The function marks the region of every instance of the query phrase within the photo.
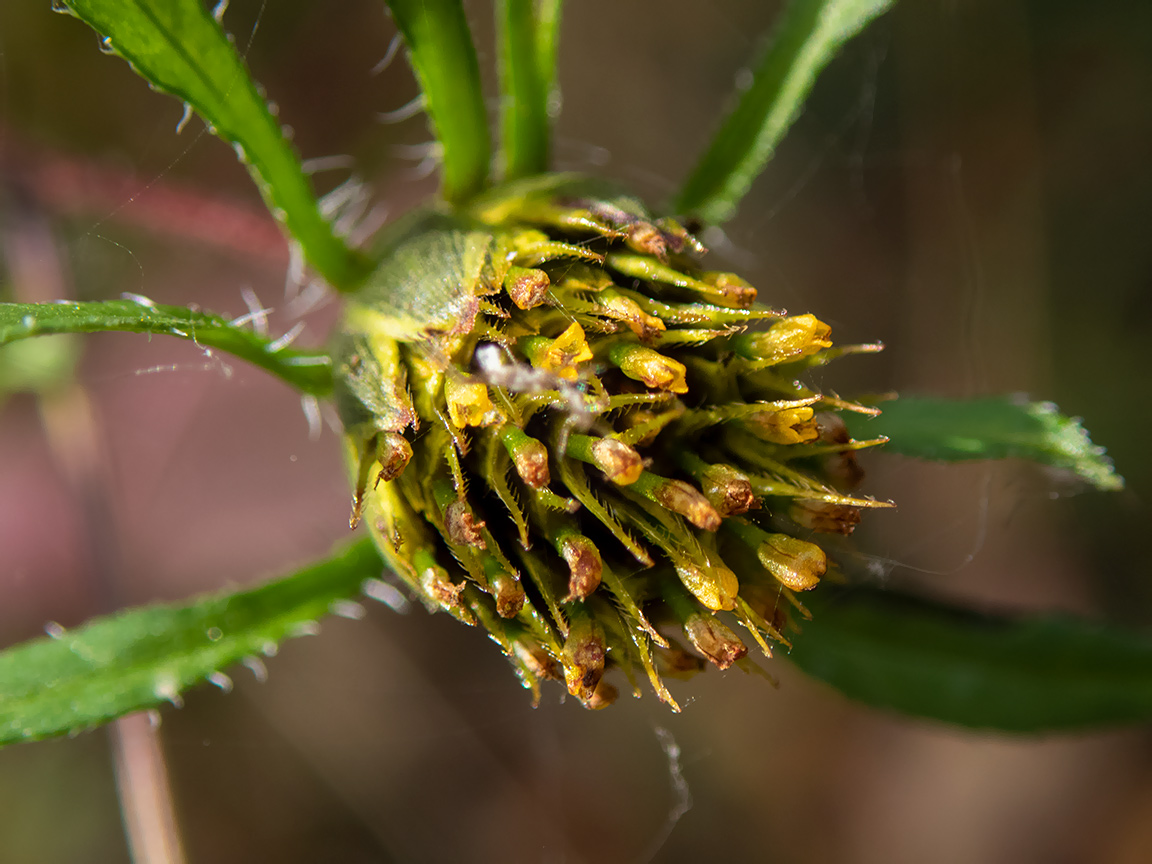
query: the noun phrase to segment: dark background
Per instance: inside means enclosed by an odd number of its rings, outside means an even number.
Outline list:
[[[1081,417],[1129,482],[1123,494],[1079,493],[1066,479],[1017,464],[934,466],[871,455],[866,491],[899,501],[900,512],[872,514],[859,533],[860,562],[872,577],[1004,609],[1057,609],[1147,627],[1152,609],[1148,547],[1152,392],[1142,364],[1152,333],[1152,6],[1137,0],[1078,3],[1049,0],[907,0],[848,48],[821,80],[807,109],[712,254],[756,283],[764,301],[827,319],[838,342],[884,340],[884,355],[842,361],[823,383],[845,392],[894,390],[957,396],[1021,391]],[[686,710],[672,716],[648,693],[592,715],[551,687],[535,711],[493,645],[449,619],[373,606],[365,621],[325,620],[322,635],[285,644],[262,685],[241,667],[232,694],[197,687],[182,710],[164,708],[162,732],[186,846],[192,862],[647,861],[676,802],[656,728],[674,736],[694,802],[654,861],[896,862],[1144,862],[1152,859],[1152,741],[1144,730],[1024,738],[967,732],[863,709],[773,660],[780,688],[736,671],[671,684]],[[47,620],[71,626],[117,605],[180,598],[285,572],[345,540],[348,497],[335,434],[312,442],[297,399],[284,385],[235,363],[230,376],[187,343],[114,333],[85,340],[80,375],[87,401],[61,407],[52,444],[33,398],[16,394],[0,406],[0,645],[38,636]],[[195,119],[176,137],[180,104],[150,91],[121,60],[101,55],[91,30],[30,0],[0,3],[0,218],[8,283],[91,299],[131,292],[238,316],[246,285],[272,307],[278,333],[292,325],[282,303],[287,254],[242,167]],[[672,193],[715,127],[731,86],[779,9],[777,3],[569,2],[560,59],[564,106],[557,133],[558,165],[615,176],[656,203]],[[269,2],[252,37],[258,3],[235,0],[225,19],[307,158],[349,153],[376,197],[398,214],[434,188],[394,148],[427,140],[422,117],[389,127],[375,120],[417,93],[403,60],[371,76],[395,32],[380,2]],[[0,862],[124,862],[125,857],[105,732],[0,751]],[[334,308],[312,315],[300,344],[321,344]],[[491,45],[490,5],[469,6],[483,47]],[[347,174],[317,175],[325,189]]]

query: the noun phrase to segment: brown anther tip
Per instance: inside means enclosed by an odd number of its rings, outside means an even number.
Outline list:
[[[616,439],[610,438],[599,438],[591,446],[593,458],[597,466],[607,475],[610,480],[618,485],[628,485],[635,482],[643,471],[643,459],[634,448]]]
[[[585,708],[592,710],[600,710],[613,704],[618,699],[618,689],[606,681],[601,679],[598,683],[590,698],[582,702]]]
[[[741,515],[756,507],[758,502],[751,484],[747,477],[729,465],[717,464],[708,467],[699,478],[704,495],[722,517],[726,517]]]
[[[638,252],[654,256],[663,262],[667,260],[667,243],[663,233],[655,226],[648,222],[638,221],[627,227],[626,245]]]
[[[518,308],[525,310],[533,308],[542,303],[550,287],[550,280],[547,273],[542,270],[517,267],[512,267],[504,280],[504,289]]]
[[[829,412],[822,412],[814,416],[817,427],[819,439],[822,443],[845,444],[850,442],[851,436],[843,419],[837,414]]]
[[[685,624],[685,632],[694,647],[721,670],[725,670],[748,653],[748,649],[733,631],[713,616],[705,614],[696,614],[691,616]]]
[[[757,295],[757,290],[748,282],[735,274],[722,272],[707,273],[704,278],[714,287],[720,290],[725,298],[739,308],[748,308],[755,302]]]
[[[800,525],[811,530],[823,533],[836,533],[846,535],[852,534],[861,517],[860,509],[854,506],[809,500],[797,500],[792,503],[789,509],[789,516]]]
[[[788,616],[786,610],[781,606],[778,605],[773,608],[771,613],[770,622],[777,633],[783,633],[788,623]]]
[[[473,546],[482,550],[487,547],[480,531],[487,524],[482,521],[476,521],[464,500],[455,500],[447,506],[445,513],[445,525],[447,532],[455,544]]]
[[[701,492],[683,481],[669,480],[657,488],[654,495],[660,505],[683,516],[695,526],[707,531],[717,531],[722,523],[722,517]]]
[[[688,388],[686,381],[686,367],[677,361],[652,351],[648,354],[638,356],[630,369],[623,369],[626,375],[632,375],[651,388],[668,391],[678,394],[688,393]]]
[[[750,482],[742,479],[737,479],[721,487],[721,496],[719,502],[712,502],[723,517],[741,515],[749,511],[756,503],[756,498]]]
[[[535,489],[542,489],[548,486],[551,482],[547,448],[541,443],[537,441],[533,441],[520,447],[516,452],[513,462],[518,475],[525,484]]]
[[[377,453],[381,468],[374,483],[377,487],[381,481],[392,481],[401,475],[411,458],[413,453],[411,446],[403,436],[394,432],[383,432],[377,447]]]
[[[507,619],[514,618],[524,607],[526,600],[525,592],[519,582],[514,580],[508,580],[508,582],[500,585],[495,597],[498,616]]]
[[[661,676],[678,678],[686,680],[705,669],[705,662],[699,657],[679,647],[661,648],[653,647],[653,655],[656,661],[657,668]]]
[[[699,240],[682,225],[674,220],[662,217],[655,222],[670,249],[677,253],[681,253],[687,249],[699,255],[707,254],[708,250]]]
[[[460,597],[465,588],[466,583],[462,582],[458,585],[451,582],[443,571],[429,566],[420,575],[420,586],[436,603],[446,609],[456,609],[462,605]]]
[[[824,472],[838,488],[854,489],[862,482],[865,473],[859,464],[855,452],[850,449],[825,457],[822,464]],[[815,415],[819,435],[818,440],[823,443],[846,445],[851,442],[851,436],[844,421],[838,414],[828,413],[820,413]]]
[[[599,587],[602,576],[602,563],[599,553],[588,538],[568,538],[562,545],[562,554],[569,567],[570,573],[568,594],[561,602],[581,601],[587,598]]]
[[[526,645],[519,641],[512,644],[517,656],[522,661],[532,674],[541,679],[550,680],[562,680],[561,668],[554,658],[538,645]]]
[[[579,646],[573,651],[569,653],[566,647],[566,661],[564,671],[566,684],[570,693],[585,702],[592,699],[604,673],[605,654],[604,645],[594,641],[588,641]]]

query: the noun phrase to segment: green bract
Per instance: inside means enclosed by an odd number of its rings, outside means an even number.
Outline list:
[[[827,326],[811,315],[794,316],[756,304],[756,289],[735,274],[703,270],[699,241],[673,220],[653,218],[641,203],[579,176],[547,175],[493,190],[459,211],[421,211],[391,231],[381,245],[378,269],[349,301],[334,349],[337,400],[346,430],[348,461],[354,479],[353,526],[363,517],[385,560],[427,607],[485,627],[538,698],[540,678],[564,678],[570,692],[591,708],[611,703],[615,690],[600,680],[607,665],[644,669],[661,699],[677,707],[660,678],[660,666],[682,670],[701,663],[683,650],[682,639],[722,669],[742,659],[748,650],[719,615],[730,614],[770,654],[768,639],[786,643],[786,609],[804,610],[795,593],[814,587],[828,568],[827,555],[810,537],[821,532],[851,533],[863,508],[891,506],[847,493],[862,477],[852,452],[883,440],[851,441],[837,411],[876,412],[809,389],[796,380],[806,368],[849,351],[873,351],[877,346],[832,349]]]

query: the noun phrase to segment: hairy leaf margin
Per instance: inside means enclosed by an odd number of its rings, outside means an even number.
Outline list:
[[[366,581],[380,576],[383,565],[370,540],[365,539],[293,574],[250,590],[207,595],[183,604],[144,606],[96,619],[79,628],[32,640],[0,652],[0,745],[78,732],[130,713],[169,703],[180,704],[183,691],[245,659],[257,674],[263,674],[258,657],[271,655],[282,640],[314,632],[315,620],[329,613],[331,605],[358,595]],[[227,687],[227,678],[216,682]]]
[[[220,24],[198,0],[61,0],[63,7],[101,34],[105,50],[120,56],[156,89],[177,97],[203,117],[212,132],[235,148],[240,161],[247,164],[270,210],[300,245],[306,259],[333,287],[346,291],[358,286],[368,265],[338,237],[321,213],[309,180],[277,121]]]
[[[887,436],[890,440],[883,447],[888,452],[937,461],[963,461],[1017,457],[1069,472],[1102,491],[1118,491],[1125,485],[1101,446],[1094,444],[1078,419],[1066,417],[1051,402],[1032,402],[1019,395],[986,397],[964,400],[905,396],[881,405],[882,413],[874,418],[844,413],[851,434],[863,438]]]
[[[67,333],[120,332],[171,335],[194,342],[200,347],[225,351],[269,372],[301,392],[319,397],[328,396],[332,386],[331,361],[326,352],[302,350],[279,346],[277,340],[238,326],[218,316],[181,307],[146,303],[134,300],[47,303],[0,303],[0,345],[37,336]]]

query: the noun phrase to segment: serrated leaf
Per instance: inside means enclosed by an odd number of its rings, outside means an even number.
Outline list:
[[[774,152],[775,148],[798,115],[817,77],[845,42],[892,5],[895,0],[793,0],[783,14],[765,54],[755,68],[751,85],[745,90],[685,184],[673,206],[677,213],[695,216],[717,225],[732,217],[737,206]]]
[[[1061,415],[1054,404],[1046,402],[1030,402],[1021,397],[1000,396],[966,400],[906,397],[882,404],[882,413],[874,418],[857,415],[842,415],[854,437],[890,437],[884,448],[887,452],[940,461],[960,461],[1017,457],[1071,472],[1099,489],[1111,492],[1123,488],[1123,480],[1115,471],[1103,448],[1093,444],[1079,420]]]
[[[176,96],[202,116],[216,135],[235,146],[238,154],[249,166],[270,210],[282,219],[288,231],[299,242],[309,263],[334,287],[344,290],[354,288],[367,269],[357,254],[348,249],[321,214],[309,182],[298,159],[220,24],[209,14],[202,0],[61,0],[66,8],[103,36],[105,49],[122,57],[156,89]]]
[[[388,4],[407,45],[410,63],[420,84],[426,108],[442,151],[442,195],[448,202],[460,202],[480,191],[487,181],[491,151],[491,141],[476,52],[460,0],[388,0]]]
[[[365,539],[328,559],[253,590],[204,596],[185,604],[142,607],[92,621],[80,628],[31,641],[0,652],[0,744],[33,740],[82,730],[133,712],[180,700],[184,690],[245,659],[270,653],[281,640],[308,632],[309,625],[327,614],[331,604],[357,595],[364,581],[378,576],[383,566],[371,542]]]
[[[325,352],[300,350],[279,346],[277,340],[233,324],[218,316],[181,307],[145,303],[129,300],[33,304],[0,303],[0,345],[36,336],[65,333],[85,333],[114,331],[170,335],[189,340],[204,348],[222,350],[268,371],[300,391],[317,396],[328,395],[332,386],[330,360]]]
[[[1096,623],[1055,615],[1014,618],[979,614],[889,591],[870,589],[821,589],[804,599],[814,615],[795,639],[789,659],[808,674],[869,705],[974,728],[1029,733],[1141,722],[1152,720],[1152,634],[1115,629]]]

